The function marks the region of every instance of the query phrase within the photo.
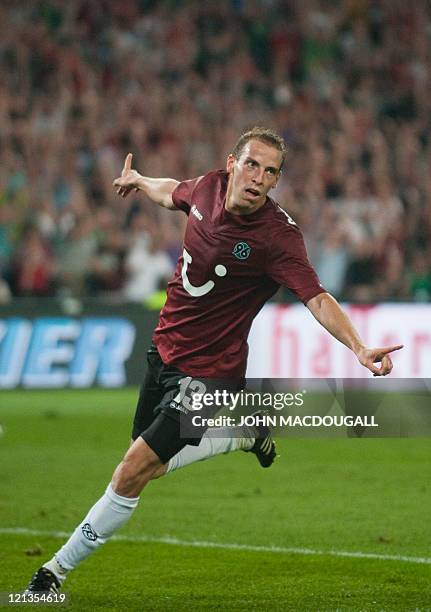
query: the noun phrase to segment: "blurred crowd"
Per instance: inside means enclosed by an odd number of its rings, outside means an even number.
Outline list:
[[[325,287],[340,298],[363,302],[388,299],[431,300],[431,7],[427,0],[217,0],[98,0],[1,1],[0,12],[0,296],[80,296],[109,295],[136,301],[147,301],[167,284],[181,247],[185,215],[159,208],[139,193],[124,200],[117,196],[111,182],[120,174],[126,152],[134,153],[134,167],[144,175],[187,179],[221,167],[241,131],[256,124],[274,128],[286,138],[289,154],[275,197],[298,223],[305,235],[311,259]]]

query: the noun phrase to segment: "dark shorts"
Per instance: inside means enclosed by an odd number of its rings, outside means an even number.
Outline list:
[[[220,410],[222,406],[203,407],[197,412],[193,405],[193,393],[211,393],[225,389],[232,392],[236,392],[244,387],[245,380],[217,380],[204,378],[190,377],[173,366],[165,365],[160,356],[155,346],[151,346],[147,353],[148,369],[144,382],[141,388],[133,424],[132,435],[133,440],[141,436],[157,455],[164,464],[188,444],[197,446],[208,427],[204,425],[197,427],[192,424],[192,417],[198,414],[204,418],[211,418]]]

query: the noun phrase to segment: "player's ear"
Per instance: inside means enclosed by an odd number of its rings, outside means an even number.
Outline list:
[[[229,174],[230,173],[233,171],[234,164],[236,160],[236,159],[233,154],[229,154],[227,158],[226,165],[226,170]]]

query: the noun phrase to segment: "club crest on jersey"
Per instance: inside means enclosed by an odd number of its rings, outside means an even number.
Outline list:
[[[251,247],[245,242],[239,242],[237,243],[236,243],[233,249],[232,253],[237,259],[242,260],[246,260],[249,256],[251,251]]]

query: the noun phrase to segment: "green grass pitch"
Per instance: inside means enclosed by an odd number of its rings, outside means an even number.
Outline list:
[[[198,463],[151,483],[142,495],[140,505],[130,522],[120,532],[121,539],[109,543],[72,573],[63,587],[71,600],[66,610],[169,611],[188,610],[321,610],[356,611],[431,610],[431,456],[429,439],[282,439],[278,442],[280,458],[270,470],[261,469],[253,456],[240,452]],[[27,583],[33,571],[57,549],[64,539],[55,532],[70,532],[104,490],[112,472],[127,446],[137,393],[135,389],[115,391],[4,391],[0,393],[0,420],[5,432],[0,438],[0,593],[19,592]],[[340,552],[374,554],[381,558],[338,556]],[[412,557],[421,563],[389,557]],[[293,551],[287,549],[309,549],[309,553]],[[176,539],[176,543],[162,542],[164,538]],[[216,543],[220,547],[211,547],[204,542]]]

